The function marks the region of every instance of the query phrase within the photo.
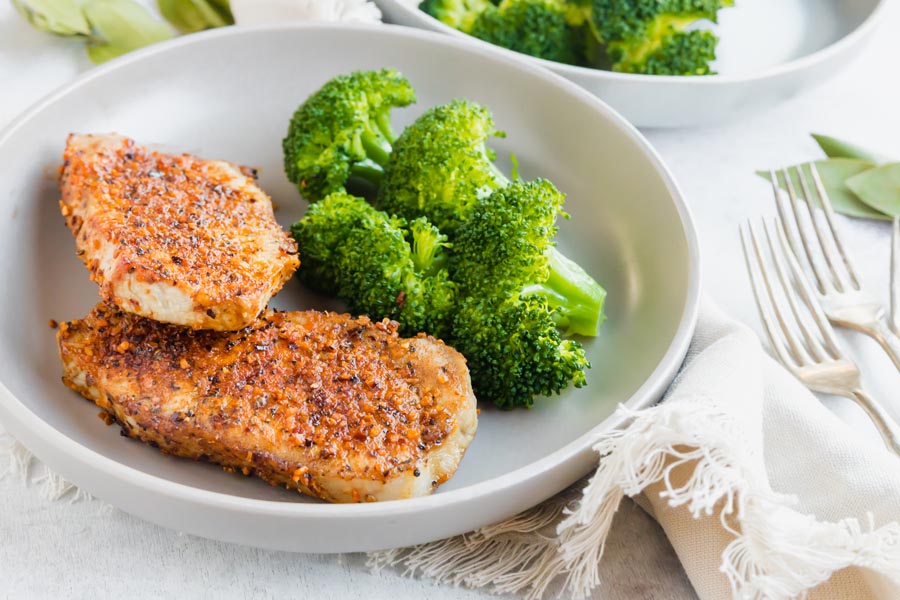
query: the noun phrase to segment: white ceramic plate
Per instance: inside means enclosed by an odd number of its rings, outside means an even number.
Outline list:
[[[363,550],[418,543],[459,533],[508,517],[552,495],[584,474],[595,460],[588,446],[597,433],[617,424],[610,417],[619,402],[638,408],[656,400],[674,375],[687,347],[697,313],[699,261],[695,234],[688,212],[670,175],[642,136],[616,113],[579,87],[535,66],[451,38],[407,28],[297,25],[257,29],[224,29],[155,46],[96,69],[35,106],[0,135],[0,326],[0,420],[34,453],[69,480],[126,511],[168,527],[211,538],[275,549],[318,552]],[[427,107],[463,96],[489,105],[509,136],[496,146],[502,157],[515,149],[525,177],[548,176],[570,195],[567,209],[576,217],[562,225],[561,246],[609,288],[608,323],[588,348],[593,364],[588,387],[541,401],[534,410],[501,413],[484,405],[477,436],[455,477],[430,497],[377,504],[329,505],[206,465],[166,456],[103,425],[96,407],[63,387],[50,318],[65,320],[84,316],[98,300],[97,290],[74,252],[74,243],[59,214],[54,173],[68,132],[119,132],[159,147],[261,167],[261,184],[279,205],[278,220],[286,226],[301,215],[305,205],[282,173],[281,141],[294,108],[327,79],[353,69],[396,67],[410,78],[419,93],[418,106],[395,113],[397,122],[405,125]],[[273,302],[281,309],[331,306],[292,280]]]
[[[531,63],[541,65],[571,80],[600,97],[636,125],[643,127],[666,127],[703,125],[737,119],[753,111],[763,110],[825,80],[839,71],[862,49],[878,21],[888,0],[735,0],[736,6],[720,11],[720,23],[714,27],[721,39],[715,69],[719,75],[700,77],[676,77],[623,74],[560,64],[498,49],[504,53],[522,57]],[[417,0],[376,0],[389,22],[446,33],[482,46],[489,45],[447,26],[416,8]]]

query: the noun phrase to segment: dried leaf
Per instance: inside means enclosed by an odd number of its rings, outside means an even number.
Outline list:
[[[828,157],[833,158],[846,158],[863,160],[875,164],[881,164],[889,160],[884,156],[848,142],[833,137],[820,134],[811,134],[818,144]]]
[[[847,179],[846,184],[861,200],[873,208],[893,217],[900,217],[900,163],[892,163],[871,169]]]

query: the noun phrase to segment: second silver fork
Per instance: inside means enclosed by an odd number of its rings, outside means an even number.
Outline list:
[[[759,236],[751,223],[741,229],[741,238],[748,271],[756,302],[770,346],[776,359],[812,391],[842,396],[852,400],[865,410],[879,431],[887,447],[900,456],[900,428],[880,404],[869,396],[862,388],[860,371],[857,365],[843,354],[833,330],[789,247],[780,223],[776,221],[774,227],[765,227],[764,236]],[[767,245],[771,259],[765,259]]]
[[[815,291],[826,315],[833,324],[858,331],[876,340],[884,349],[899,370],[900,363],[900,326],[895,325],[898,331],[893,331],[886,321],[884,305],[864,285],[851,261],[835,224],[835,213],[815,165],[811,164],[806,166],[809,176],[805,176],[801,167],[793,169],[801,186],[798,191],[788,169],[781,172],[791,211],[786,210],[780,198],[778,175],[774,172],[770,172],[776,204],[793,253],[797,259],[807,264],[814,276]],[[817,207],[821,208],[827,228],[817,216]],[[897,310],[893,310],[892,322],[896,323]],[[808,232],[811,227],[814,236]]]

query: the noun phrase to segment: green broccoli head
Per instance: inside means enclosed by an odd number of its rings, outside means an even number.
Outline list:
[[[466,225],[461,227],[455,239],[451,270],[454,279],[471,295],[511,296],[520,294],[524,283],[545,281],[550,274],[546,254],[553,245],[553,239],[557,232],[556,219],[562,208],[565,197],[548,180],[537,180],[533,182],[515,182],[494,192],[489,196],[477,199]]]
[[[658,18],[681,30],[697,20],[706,19],[716,22],[719,8],[732,5],[734,0],[592,0],[590,7],[590,21],[599,38],[606,43],[648,37],[648,29],[653,29]]]
[[[657,75],[707,75],[713,73],[710,64],[716,57],[717,37],[710,31],[693,30],[670,33],[654,39],[653,43],[641,42],[634,44],[627,42],[614,42],[609,44],[607,51],[613,70],[621,72]]]
[[[603,310],[606,291],[577,264],[564,256],[555,248],[556,218],[561,213],[565,197],[550,181],[540,179],[532,182],[516,182],[476,201],[469,219],[459,231],[454,241],[450,272],[465,294],[470,296],[504,298],[533,296],[542,298],[551,308],[554,322],[569,334],[596,336],[604,319]]]
[[[424,330],[439,337],[445,335],[451,310],[455,303],[455,285],[449,278],[445,263],[446,237],[423,219],[407,225],[406,221],[379,211],[362,199],[340,192],[329,196],[311,206],[303,218],[292,225],[291,230],[303,258],[298,274],[304,283],[321,292],[335,295],[346,302],[350,311],[366,314],[375,319],[389,318],[400,322],[402,334],[412,335]]]
[[[415,101],[415,92],[407,79],[394,70],[385,69],[378,71],[360,71],[334,78],[313,94],[298,108],[291,120],[287,135],[283,141],[284,163],[286,175],[307,199],[315,202],[331,193],[344,190],[351,177],[377,186],[391,151],[391,144],[396,137],[390,123],[391,108],[407,106]]]
[[[475,20],[469,33],[482,40],[517,52],[544,59],[569,64],[583,64],[585,60],[585,38],[583,31],[571,25],[569,13],[565,5],[559,0],[503,0],[497,8],[491,8],[481,12]]]
[[[468,297],[460,302],[452,324],[454,344],[467,358],[475,393],[478,398],[491,401],[502,409],[532,406],[536,395],[549,395],[560,392],[571,384],[582,388],[586,383],[584,370],[590,367],[583,348],[575,340],[563,340],[553,318],[553,311],[544,299],[532,296],[499,301],[494,298]]]
[[[452,278],[458,283],[459,298],[452,324],[452,342],[467,358],[476,395],[505,409],[532,406],[534,396],[555,394],[572,384],[579,387],[585,384],[584,370],[590,366],[582,346],[576,341],[563,339],[560,327],[571,333],[595,335],[602,319],[604,292],[581,268],[558,253],[553,244],[556,217],[561,213],[564,197],[548,180],[538,180],[533,182],[515,182],[477,200],[468,219],[454,238],[451,265]]]
[[[378,193],[378,207],[409,219],[425,217],[443,232],[451,236],[467,217],[470,208],[478,198],[507,183],[508,179],[493,164],[494,153],[485,145],[490,137],[504,135],[495,129],[492,114],[485,108],[468,100],[457,100],[432,108],[404,130],[394,144],[391,159],[388,163]]]
[[[733,0],[593,0],[589,12],[590,24],[597,38],[607,44],[607,54],[612,69],[620,72],[667,75],[705,75],[711,73],[710,62],[714,60],[718,38],[710,31],[685,31],[696,21],[705,19],[716,22],[719,9],[733,4]]]
[[[494,7],[494,3],[489,0],[424,0],[418,7],[423,11],[449,26],[466,33],[470,32],[473,24],[481,12]]]
[[[675,75],[703,75],[711,73],[710,63],[714,58],[718,39],[713,33],[688,31],[689,26],[699,20],[716,21],[720,9],[734,4],[731,0],[425,0],[420,7],[447,24],[490,43],[533,56],[558,62],[579,65],[595,65],[604,53],[602,46],[606,45],[606,59],[599,61],[620,72]]]

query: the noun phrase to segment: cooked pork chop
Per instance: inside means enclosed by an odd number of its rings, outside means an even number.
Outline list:
[[[399,338],[392,323],[321,312],[266,312],[247,329],[235,332],[196,331],[159,323],[100,303],[86,319],[61,324],[58,339],[65,374],[62,381],[101,407],[129,435],[159,447],[165,453],[216,463],[333,502],[389,500],[426,495],[453,475],[477,428],[476,406],[464,357],[432,337]]]
[[[126,138],[114,135],[71,135],[68,139],[60,178],[61,210],[76,239],[77,251],[100,287],[101,298],[128,311],[160,321],[201,329],[236,330],[251,324],[299,265],[295,241],[275,222],[270,198],[256,185],[253,171],[220,161],[203,160],[187,155],[169,155],[147,150]]]

